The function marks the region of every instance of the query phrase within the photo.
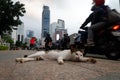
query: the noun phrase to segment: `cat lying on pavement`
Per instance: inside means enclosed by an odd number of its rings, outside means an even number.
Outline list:
[[[21,58],[17,58],[15,59],[17,63],[18,62],[23,63],[28,61],[39,60],[43,60],[47,58],[48,59],[53,59],[58,60],[56,61],[60,64],[64,64],[64,61],[70,61],[83,62],[87,62],[96,63],[96,60],[92,58],[83,57],[83,53],[78,50],[77,51],[74,47],[70,47],[72,48],[68,50],[56,50],[44,51],[40,51],[33,54],[27,56],[26,54],[26,56]]]

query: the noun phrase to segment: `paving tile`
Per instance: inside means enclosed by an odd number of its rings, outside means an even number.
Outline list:
[[[31,54],[35,52],[36,51],[25,51],[22,50],[18,51],[0,51],[0,80],[101,80],[109,79],[110,75],[112,75],[112,78],[118,80],[119,77],[118,76],[120,72],[120,60],[116,61],[111,60],[101,59],[95,58],[97,59],[97,63],[95,64],[88,63],[76,62],[65,61],[65,63],[64,65],[60,65],[56,62],[58,61],[51,60],[39,61],[34,61],[23,63],[17,63],[14,61],[16,57],[21,57],[25,55],[26,54]],[[112,74],[116,73],[115,74],[115,75]]]

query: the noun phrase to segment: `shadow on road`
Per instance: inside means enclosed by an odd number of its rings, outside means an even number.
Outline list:
[[[86,54],[86,57],[91,57],[99,59],[101,59],[110,60],[104,55],[92,54]],[[116,61],[120,61],[120,59],[118,60],[113,60]]]

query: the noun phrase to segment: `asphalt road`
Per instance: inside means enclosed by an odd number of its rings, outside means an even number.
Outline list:
[[[116,61],[106,59],[104,56],[91,56],[93,57],[97,59],[97,63],[95,64],[79,62],[74,62],[66,61],[64,65],[60,65],[55,61],[51,60],[39,61],[35,61],[23,63],[17,63],[15,62],[15,58],[24,56],[26,54],[31,54],[37,51],[17,50],[15,51],[0,51],[0,80],[120,80],[120,60]],[[92,55],[88,55],[90,56]]]

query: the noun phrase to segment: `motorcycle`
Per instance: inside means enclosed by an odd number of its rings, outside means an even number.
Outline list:
[[[103,30],[98,31],[100,32],[95,32],[94,34],[94,38],[95,46],[82,46],[85,45],[87,42],[87,36],[88,32],[87,31],[87,26],[84,30],[84,32],[82,29],[81,34],[81,38],[82,44],[81,42],[82,47],[84,50],[84,56],[88,53],[96,54],[100,54],[104,55],[109,59],[114,60],[118,60],[120,57],[120,23],[117,23],[117,24],[110,26]]]

